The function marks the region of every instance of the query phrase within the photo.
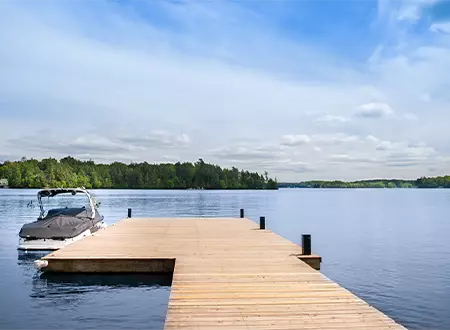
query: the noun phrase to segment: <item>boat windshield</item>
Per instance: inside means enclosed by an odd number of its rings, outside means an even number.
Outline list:
[[[68,208],[80,208],[84,207],[88,210],[96,212],[92,209],[91,200],[88,194],[80,191],[74,191],[72,192],[62,192],[57,194],[53,196],[40,196],[40,207],[41,211],[40,218],[44,218],[47,214],[49,210],[53,209]]]

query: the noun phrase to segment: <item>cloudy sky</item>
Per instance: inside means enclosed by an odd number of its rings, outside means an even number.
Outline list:
[[[199,158],[222,165],[268,172],[279,180],[350,179],[389,177],[414,178],[419,176],[449,174],[450,167],[450,2],[424,0],[332,1],[152,1],[96,1],[40,2],[0,2],[0,161],[19,159],[23,156],[36,158],[72,156],[101,162],[122,161],[173,162],[179,160],[194,161]]]

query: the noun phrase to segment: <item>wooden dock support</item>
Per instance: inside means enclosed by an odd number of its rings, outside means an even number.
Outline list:
[[[302,243],[303,255],[311,255],[311,235],[309,234],[303,234],[302,237]]]
[[[248,219],[222,218],[189,218],[139,219],[132,218],[120,221],[116,224],[41,258],[47,264],[43,271],[64,272],[167,272],[174,274],[165,325],[166,330],[252,329],[256,330],[269,329],[347,329],[352,330],[371,329],[383,330],[404,328],[385,315],[309,266],[308,262],[320,268],[320,257],[316,255],[303,255],[303,248],[268,230],[258,230],[258,224]]]
[[[266,228],[265,225],[265,218],[266,217],[262,216],[260,218],[260,230],[264,230]]]

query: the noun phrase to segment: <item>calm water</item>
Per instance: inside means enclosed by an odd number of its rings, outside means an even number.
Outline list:
[[[126,216],[127,208],[133,208],[133,216],[238,216],[239,208],[245,208],[246,216],[254,220],[265,214],[268,228],[295,242],[300,242],[301,233],[312,233],[313,250],[323,256],[322,272],[410,329],[450,329],[450,190],[315,190],[287,189],[278,191],[123,191],[99,190],[94,192],[102,204],[100,210],[110,224]],[[37,255],[19,254],[16,248],[20,226],[38,216],[38,209],[27,208],[27,203],[35,197],[36,190],[0,190],[0,223],[2,235],[0,246],[1,275],[0,280],[0,329],[13,329],[135,328],[162,329],[170,291],[170,279],[146,275],[79,276],[69,275],[42,276],[33,269],[32,262]]]

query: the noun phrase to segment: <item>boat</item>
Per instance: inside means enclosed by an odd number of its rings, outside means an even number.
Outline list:
[[[98,211],[98,204],[94,198],[88,191],[83,188],[55,188],[51,189],[43,189],[37,193],[37,197],[40,210],[40,215],[36,221],[23,225],[19,233],[19,250],[57,250],[92,234],[101,229],[106,227],[103,216]],[[75,207],[63,207],[53,208],[46,211],[43,202],[44,198],[52,199],[57,196],[75,200],[75,202],[80,202],[81,196],[85,196],[88,202],[86,205]]]

